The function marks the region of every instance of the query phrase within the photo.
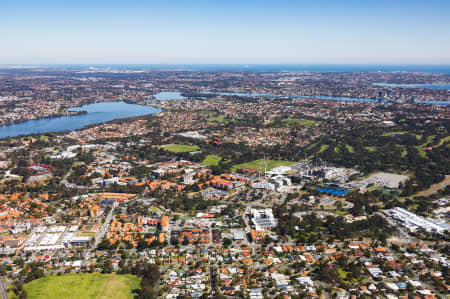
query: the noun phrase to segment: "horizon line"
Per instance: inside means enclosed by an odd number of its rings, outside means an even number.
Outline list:
[[[450,66],[450,62],[448,63],[98,63],[92,62],[94,63],[0,63],[0,66],[42,66],[46,65],[50,66],[69,65],[78,65],[82,66],[91,65],[175,65],[207,65],[242,66],[269,65],[300,65],[298,66],[307,65],[325,65],[323,66],[332,65],[341,66],[345,65],[364,66]]]

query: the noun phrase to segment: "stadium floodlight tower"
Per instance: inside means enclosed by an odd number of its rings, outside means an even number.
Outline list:
[[[264,155],[264,177],[266,177],[267,168],[267,164],[265,154]]]

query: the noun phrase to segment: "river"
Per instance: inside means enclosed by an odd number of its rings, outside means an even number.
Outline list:
[[[139,105],[122,102],[103,102],[84,105],[83,106],[69,109],[69,111],[85,111],[88,113],[77,115],[53,117],[27,121],[10,125],[2,126],[0,128],[0,138],[10,137],[40,133],[54,132],[79,129],[89,125],[106,122],[116,119],[140,116],[158,113],[162,110],[149,106]]]
[[[450,90],[450,83],[431,83],[427,84],[423,83],[417,84],[401,84],[381,83],[372,83],[372,85],[383,87],[400,88],[415,88],[422,89],[443,90]]]
[[[69,111],[85,111],[88,113],[78,115],[54,117],[27,121],[10,125],[0,126],[0,138],[41,133],[55,132],[80,129],[86,126],[110,121],[115,119],[133,117],[159,113],[160,109],[149,106],[130,104],[123,102],[102,102],[69,109]],[[202,92],[206,94],[214,94],[234,96],[253,97],[301,98],[313,98],[322,100],[341,101],[374,103],[379,102],[386,102],[388,101],[363,98],[338,97],[322,96],[282,96],[270,94],[252,93],[209,92]],[[161,92],[152,96],[157,100],[172,100],[185,99],[180,92]],[[418,102],[417,103],[440,105],[449,105],[450,102],[438,101]]]
[[[212,94],[233,96],[250,97],[260,97],[283,98],[289,98],[293,99],[298,98],[312,99],[316,99],[332,101],[358,102],[375,103],[390,103],[391,101],[362,98],[341,97],[323,96],[285,96],[269,94],[255,93],[244,93],[222,92],[201,92],[207,94]],[[450,104],[450,102],[444,101],[417,101],[414,103],[425,104],[438,105],[442,105],[446,106]]]

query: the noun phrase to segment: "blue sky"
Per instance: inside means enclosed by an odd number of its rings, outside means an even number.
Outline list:
[[[0,0],[0,64],[58,63],[181,64],[217,63],[266,64],[329,64],[450,64],[450,1],[411,1],[393,0],[325,1],[321,0],[299,1],[250,1],[240,0],[207,1],[185,0],[146,1],[62,0],[55,1],[39,0],[30,1],[14,0]]]

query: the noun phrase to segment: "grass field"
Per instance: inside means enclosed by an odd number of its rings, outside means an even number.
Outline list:
[[[158,228],[153,227],[149,227],[151,228],[148,228],[147,233],[151,233],[152,234],[156,233],[157,229]]]
[[[450,175],[446,175],[445,179],[442,181],[436,184],[432,185],[429,189],[421,191],[414,196],[428,196],[438,191],[439,190],[444,188],[450,185]]]
[[[22,141],[26,141],[31,139],[32,138],[36,138],[36,136],[26,136],[19,139]],[[39,140],[44,141],[48,140],[49,138],[48,136],[44,135],[40,135],[38,138]]]
[[[233,172],[234,171],[238,169],[246,168],[261,171],[259,172],[264,172],[265,165],[264,164],[264,159],[259,159],[261,160],[257,160],[241,164],[235,165],[232,168]],[[286,161],[280,160],[266,160],[265,162],[267,165],[267,170],[280,166],[289,166],[297,164],[297,162]]]
[[[305,149],[310,150],[313,148],[313,147],[317,145],[317,143],[313,143],[311,144]]]
[[[213,166],[217,166],[222,159],[220,156],[214,155],[209,155],[207,156],[206,156],[202,163],[203,164]]]
[[[450,141],[450,136],[446,136],[448,137],[441,138],[438,144],[434,146],[437,147],[442,146],[444,143]]]
[[[402,158],[406,157],[408,153],[406,148],[405,147],[402,151],[401,156]]]
[[[191,152],[200,149],[198,146],[185,145],[181,144],[166,144],[168,145],[163,145],[159,147],[170,152],[176,153]]]
[[[290,127],[301,126],[312,125],[317,123],[321,123],[318,121],[302,119],[291,118],[287,118],[282,120],[283,125]]]
[[[60,276],[52,275],[33,281],[24,285],[24,288],[27,293],[27,298],[32,299],[62,299],[69,298],[74,299],[99,298],[133,299],[132,289],[139,289],[140,280],[137,276],[129,275],[91,273],[84,273],[82,274],[65,274]]]
[[[347,149],[350,153],[354,153],[355,152],[353,146],[352,146],[348,144],[345,145]]]
[[[222,115],[223,116],[211,117],[206,120],[209,122],[228,123],[230,121],[224,118],[226,117]]]
[[[401,135],[409,133],[406,131],[398,131],[396,132],[386,132],[381,135],[382,136],[390,136]]]
[[[432,136],[428,136],[426,142],[418,146],[416,146],[416,148],[419,152],[419,155],[423,158],[427,158],[427,155],[425,149],[429,143],[430,144],[431,144],[436,136],[437,135],[430,135]]]
[[[372,152],[376,151],[376,147],[372,146],[368,146],[364,147],[365,149],[371,152]]]
[[[93,237],[93,238],[95,237],[97,233],[95,232],[89,231],[85,231],[78,234],[79,237]]]
[[[328,150],[329,145],[325,144],[322,144],[320,149],[319,152],[320,153],[326,150],[327,148]]]

